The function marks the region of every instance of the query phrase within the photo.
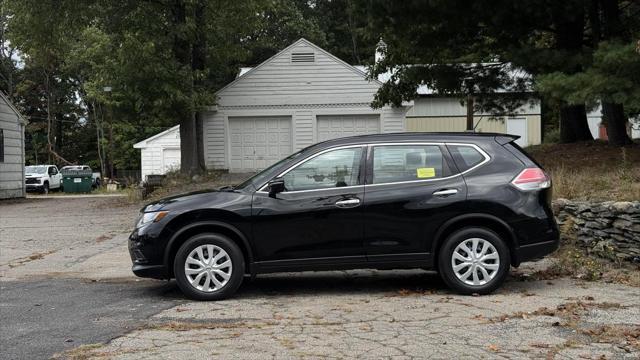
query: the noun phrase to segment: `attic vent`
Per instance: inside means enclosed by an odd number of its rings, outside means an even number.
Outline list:
[[[303,63],[314,62],[315,60],[315,56],[313,52],[308,52],[310,53],[292,53],[291,56],[291,62],[294,63]]]

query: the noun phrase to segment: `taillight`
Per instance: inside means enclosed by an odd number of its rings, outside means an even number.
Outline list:
[[[550,187],[551,183],[550,179],[541,168],[527,168],[522,171],[513,179],[511,183],[519,189],[524,191],[544,189]]]

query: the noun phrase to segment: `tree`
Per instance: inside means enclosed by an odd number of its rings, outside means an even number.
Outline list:
[[[370,76],[374,78],[383,73],[391,73],[390,80],[381,86],[372,105],[378,107],[388,104],[398,105],[416,97],[417,86],[426,85],[436,94],[459,97],[469,107],[467,129],[473,131],[473,113],[486,110],[496,116],[510,114],[529,100],[525,90],[530,89],[530,77],[501,58],[492,51],[495,47],[493,40],[485,34],[484,25],[478,18],[478,14],[488,14],[485,5],[469,0],[417,2],[390,2],[378,1],[370,8],[372,21],[369,30],[370,42],[381,36],[386,43],[383,60],[372,67]],[[508,89],[512,96],[498,95]]]
[[[632,143],[627,134],[628,114],[638,114],[640,80],[638,73],[640,58],[635,52],[634,37],[640,36],[640,25],[636,18],[640,10],[640,5],[633,2],[620,2],[616,0],[592,0],[589,15],[589,37],[594,49],[584,70],[577,73],[555,72],[541,77],[539,86],[542,91],[556,98],[574,104],[589,104],[593,107],[598,103],[602,104],[603,119],[606,125],[610,145],[621,146]]]
[[[512,69],[524,69],[535,87],[546,75],[557,73],[579,76],[590,68],[596,48],[593,41],[597,26],[594,27],[592,2],[605,4],[596,10],[597,18],[616,19],[612,9],[607,16],[604,9],[608,6],[615,10],[625,8],[619,17],[620,21],[608,32],[613,33],[637,31],[637,21],[630,21],[637,13],[637,5],[627,0],[623,6],[613,6],[614,0],[569,0],[560,2],[551,0],[495,1],[492,6],[469,0],[435,1],[426,3],[371,1],[362,1],[362,5],[371,4],[369,35],[371,39],[382,36],[389,46],[384,63],[372,67],[371,75],[375,76],[383,72],[394,71],[391,81],[381,88],[374,104],[378,106],[387,103],[395,104],[415,97],[415,88],[421,84],[429,85],[438,94],[455,94],[464,101],[466,96],[477,94],[476,83],[486,84],[482,95],[470,97],[482,101],[485,97],[494,98],[495,90],[506,87],[521,89],[526,82],[507,76],[509,71],[486,73],[483,65],[478,69],[465,64],[511,65]],[[566,98],[556,98],[551,102],[560,104],[561,140],[567,142],[592,139],[586,121],[586,108],[584,103],[569,103]],[[546,86],[537,86],[546,100],[551,100]],[[620,106],[610,108],[612,113],[620,114]],[[409,67],[402,64],[418,64]],[[498,106],[503,100],[495,100]]]

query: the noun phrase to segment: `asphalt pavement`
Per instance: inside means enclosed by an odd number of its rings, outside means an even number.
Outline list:
[[[157,281],[130,281],[117,283],[95,282],[78,279],[44,279],[40,280],[0,282],[0,317],[2,321],[0,327],[0,359],[48,359],[56,353],[84,344],[104,343],[135,329],[141,326],[147,318],[161,311],[172,307],[184,301],[173,283]]]

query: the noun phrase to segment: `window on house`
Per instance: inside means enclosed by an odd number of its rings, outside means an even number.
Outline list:
[[[4,151],[5,153],[4,146],[4,130],[2,129],[0,129],[0,162],[4,162]]]

